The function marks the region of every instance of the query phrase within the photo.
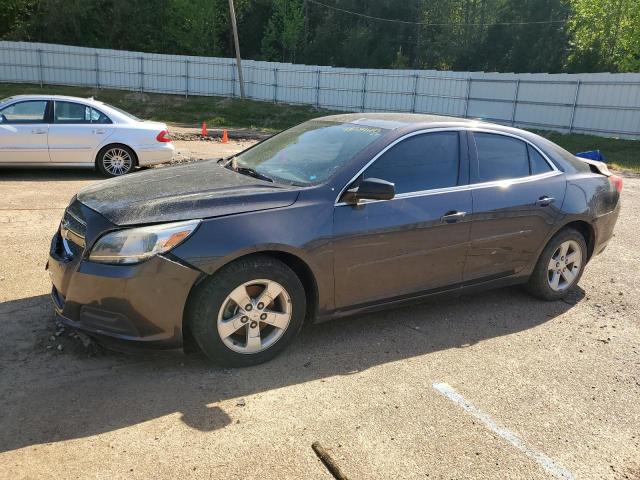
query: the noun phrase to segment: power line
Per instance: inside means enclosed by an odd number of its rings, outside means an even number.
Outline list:
[[[372,20],[387,22],[392,23],[397,23],[410,25],[429,26],[497,26],[520,25],[554,24],[567,23],[568,20],[527,21],[525,22],[505,22],[483,23],[479,22],[471,23],[442,23],[416,22],[378,17],[373,16],[340,8],[335,6],[329,5],[316,0],[307,0],[307,1],[325,8],[344,13]]]

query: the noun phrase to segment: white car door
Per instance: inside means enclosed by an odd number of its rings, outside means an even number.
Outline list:
[[[48,150],[47,137],[49,126],[47,122],[48,100],[27,100],[14,103],[0,110],[0,163],[49,163],[50,159]]]
[[[55,100],[53,110],[53,122],[50,126],[48,135],[49,153],[52,162],[57,163],[94,164],[96,149],[114,132],[114,126],[109,118],[101,112],[90,106],[75,102]]]

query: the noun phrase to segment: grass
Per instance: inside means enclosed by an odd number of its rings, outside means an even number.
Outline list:
[[[141,118],[188,126],[201,125],[202,121],[206,121],[209,128],[221,127],[238,128],[249,128],[275,132],[316,117],[339,112],[317,109],[311,106],[298,106],[223,97],[185,96],[90,88],[46,85],[42,88],[32,84],[0,84],[0,98],[20,94],[55,94],[82,97],[93,97],[99,100],[116,106]]]
[[[206,121],[208,127],[250,128],[272,132],[279,131],[312,118],[339,112],[317,109],[311,106],[296,106],[222,97],[185,96],[75,87],[45,85],[42,89],[38,85],[22,84],[0,84],[0,98],[18,94],[41,93],[69,95],[83,97],[93,96],[100,100],[114,105],[142,118],[189,126],[200,125],[202,121]],[[640,173],[640,141],[619,139],[577,134],[567,134],[537,131],[542,135],[573,153],[582,151],[599,149],[605,156],[610,166],[616,169]]]
[[[640,141],[623,139],[611,138],[578,134],[563,134],[556,132],[547,132],[535,131],[539,134],[561,146],[570,152],[575,153],[590,150],[600,150],[604,155],[609,166],[617,170],[622,170],[640,173]]]

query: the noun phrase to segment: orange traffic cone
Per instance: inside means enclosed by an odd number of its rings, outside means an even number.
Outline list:
[[[207,125],[206,127],[206,122],[203,121],[202,123],[201,134],[203,137],[207,137],[208,136]]]
[[[228,133],[226,129],[223,129],[223,134],[222,138],[221,143],[225,144],[228,143]]]

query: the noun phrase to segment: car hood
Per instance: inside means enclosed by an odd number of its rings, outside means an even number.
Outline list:
[[[84,188],[76,195],[79,201],[117,225],[123,226],[213,217],[288,206],[296,201],[300,188],[279,185],[236,173],[219,165],[213,160],[172,167],[158,168],[107,180]]]

